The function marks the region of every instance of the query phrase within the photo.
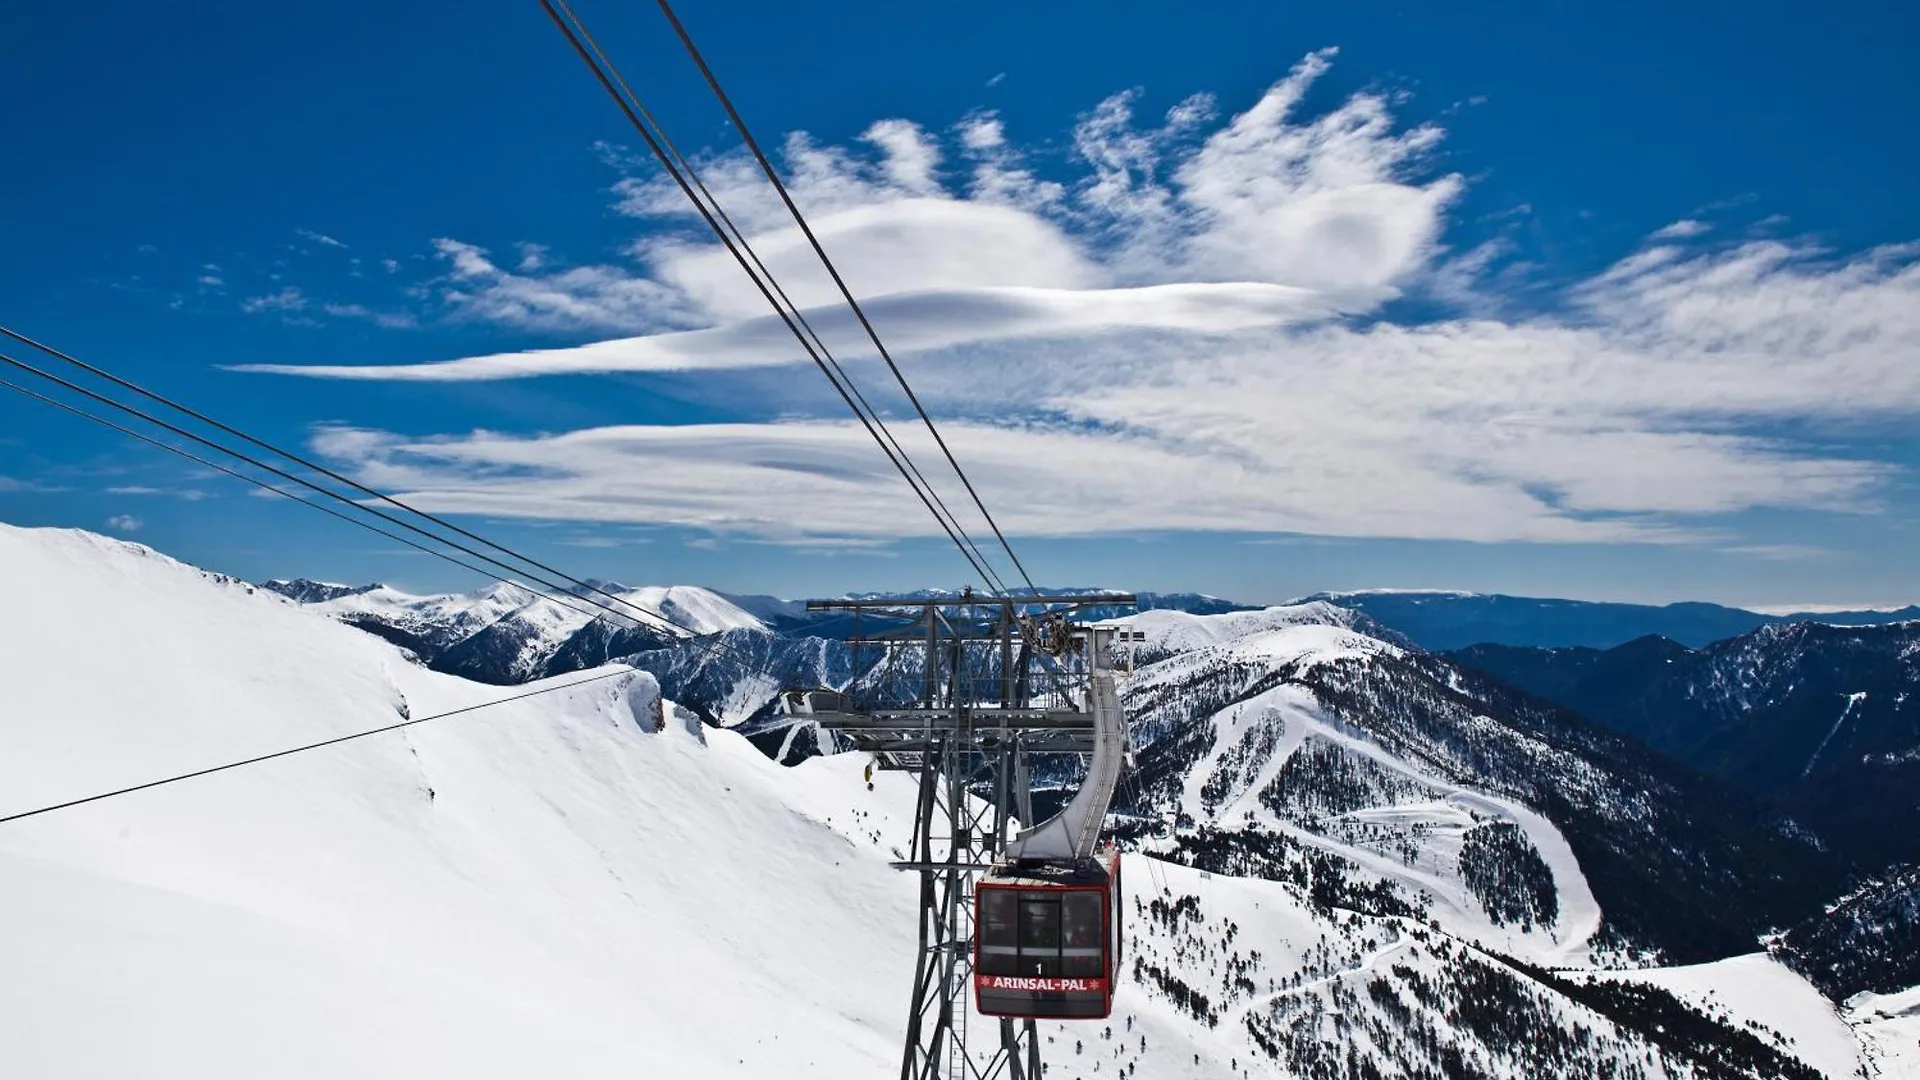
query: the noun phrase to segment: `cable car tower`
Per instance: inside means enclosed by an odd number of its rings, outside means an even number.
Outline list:
[[[1128,630],[1072,621],[1088,607],[1135,606],[1132,595],[976,597],[969,591],[956,598],[890,597],[808,601],[807,610],[848,612],[857,677],[845,690],[792,690],[783,695],[785,709],[873,755],[880,769],[913,774],[918,791],[911,851],[894,867],[920,875],[917,953],[900,1080],[1041,1080],[1036,1018],[1097,1018],[1109,1014],[1121,948],[1118,857],[1093,851],[1126,754],[1126,733],[1113,678],[1130,657]],[[1073,779],[1079,755],[1091,756],[1077,793],[1058,813],[1035,826],[1033,779],[1038,773],[1050,784]],[[1075,929],[1076,911],[1105,921]],[[976,918],[987,921],[988,938],[976,934]],[[974,1013],[990,1027],[969,1031]],[[1010,837],[1016,823],[1033,826]]]

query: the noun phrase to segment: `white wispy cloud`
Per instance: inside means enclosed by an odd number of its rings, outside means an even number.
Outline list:
[[[1791,544],[1745,544],[1728,546],[1720,549],[1728,553],[1775,561],[1801,561],[1833,556],[1832,550],[1811,545]]]
[[[1653,239],[1685,239],[1703,235],[1711,230],[1711,226],[1704,222],[1694,219],[1680,219],[1652,233]]]
[[[286,286],[275,292],[252,297],[242,300],[241,305],[242,310],[248,313],[280,312],[284,313],[301,312],[308,308],[308,299],[298,287]]]
[[[109,517],[104,523],[107,527],[119,532],[134,532],[140,530],[144,523],[141,519],[130,515],[121,514]]]
[[[125,496],[164,496],[177,498],[187,501],[200,501],[212,497],[210,493],[199,489],[189,488],[160,488],[142,485],[126,485],[105,488],[106,493]]]
[[[419,441],[359,430],[322,432],[316,447],[335,459],[352,461],[369,482],[440,511],[587,521],[673,523],[722,534],[797,543],[838,536],[881,540],[902,534],[931,534],[934,525],[906,512],[910,496],[858,426],[831,421],[768,424],[604,428],[552,436],[475,435]],[[1082,535],[1165,528],[1396,534],[1402,521],[1417,519],[1424,534],[1462,539],[1656,538],[1665,534],[1658,525],[1616,520],[1583,527],[1507,485],[1481,483],[1435,470],[1409,475],[1358,461],[1334,477],[1296,476],[1263,463],[1227,460],[1206,446],[1177,447],[1149,438],[949,422],[943,429],[985,497],[1000,509],[1002,524],[1022,535]],[[1110,484],[1089,484],[1090,477],[1114,477]]]
[[[0,494],[29,493],[50,493],[62,491],[63,488],[51,486],[40,481],[17,478],[0,474]]]
[[[536,256],[530,267],[524,251],[519,272],[497,266],[485,248],[444,237],[433,244],[448,268],[448,278],[439,296],[459,316],[519,327],[550,330],[633,331],[685,324],[676,313],[684,301],[671,287],[616,266],[581,266],[541,273],[545,258]]]
[[[1894,245],[1846,257],[1772,240],[1681,246],[1706,227],[1678,221],[1613,266],[1566,290],[1555,313],[1506,316],[1487,297],[1510,251],[1497,242],[1454,254],[1441,241],[1464,180],[1432,165],[1439,128],[1397,124],[1389,97],[1363,92],[1313,116],[1301,104],[1333,54],[1315,52],[1237,115],[1201,94],[1142,124],[1136,93],[1117,94],[1086,113],[1072,135],[1080,176],[1041,181],[993,113],[972,114],[943,137],[899,119],[872,125],[855,147],[789,136],[783,158],[795,195],[995,506],[1026,536],[1178,529],[1479,540],[1730,542],[1715,517],[1760,507],[1870,514],[1896,466],[1782,434],[1902,423],[1920,407],[1920,250]],[[859,427],[822,413],[774,423],[598,429],[530,438],[488,433],[427,437],[335,428],[318,437],[320,450],[430,509],[534,518],[673,524],[795,545],[836,537],[873,541],[924,524]],[[641,332],[588,345],[413,365],[250,369],[333,378],[463,380],[590,372],[719,370],[806,362],[724,252],[678,231],[689,213],[676,189],[646,177],[619,186],[621,211],[661,226],[634,247],[645,268],[503,269],[478,246],[443,239],[450,302],[469,316],[522,326]],[[862,338],[750,161],[733,154],[702,161],[706,179],[835,349],[859,363]],[[1384,304],[1411,289],[1458,304],[1461,315],[1406,325],[1380,318]]]
[[[653,542],[651,538],[637,537],[589,535],[564,538],[554,541],[558,545],[572,547],[595,549],[616,549],[649,544]]]
[[[408,312],[375,310],[361,304],[326,303],[320,309],[329,316],[367,320],[383,328],[392,329],[412,329],[419,325],[417,317]]]
[[[937,294],[897,294],[862,303],[870,318],[884,326],[890,351],[924,351],[1004,339],[1088,333],[1113,327],[1215,333],[1322,317],[1331,310],[1322,297],[1309,291],[1262,283],[1240,283],[1230,286],[1165,285],[1113,290],[1056,290],[1029,288],[946,289]],[[807,362],[784,323],[769,314],[714,328],[613,340],[585,346],[488,355],[423,365],[344,366],[240,365],[236,370],[341,379],[388,379],[402,381],[465,381],[576,373],[647,372],[732,369]],[[532,285],[490,295],[488,305],[518,304],[514,318],[559,325],[611,314],[599,308],[588,313],[579,297],[571,297],[564,308],[534,308],[554,294]],[[870,351],[850,310],[838,306],[808,309],[807,319],[843,357],[866,356]]]
[[[321,246],[339,249],[346,249],[349,245],[335,238],[310,229],[300,228],[295,230],[296,235]]]

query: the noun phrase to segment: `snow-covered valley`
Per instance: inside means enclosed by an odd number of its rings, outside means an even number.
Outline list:
[[[308,605],[89,533],[0,527],[0,580],[13,604],[0,630],[0,815],[411,718],[551,688],[550,692],[381,736],[0,825],[1,1075],[30,1077],[489,1076],[837,1077],[894,1075],[913,951],[914,880],[886,866],[908,834],[913,792],[899,775],[880,773],[870,791],[854,754],[777,764],[747,739],[664,699],[654,676],[616,663],[502,688],[431,670],[381,638]],[[1693,966],[1597,973],[1660,950],[1654,924],[1609,921],[1609,891],[1667,882],[1585,870],[1585,855],[1688,804],[1650,780],[1638,803],[1619,794],[1639,777],[1609,746],[1542,727],[1424,704],[1426,729],[1355,713],[1360,673],[1377,671],[1440,695],[1450,675],[1348,611],[1324,604],[1229,615],[1141,614],[1152,649],[1126,689],[1142,766],[1128,787],[1133,822],[1177,821],[1120,831],[1127,846],[1129,976],[1110,1022],[1042,1025],[1047,1077],[1422,1077],[1908,1076],[1919,1070],[1908,998],[1886,994],[1838,1011],[1803,978],[1761,953]],[[689,634],[768,634],[756,616],[661,591],[649,607],[682,611]],[[1569,789],[1575,810],[1549,807],[1505,771],[1523,749]],[[778,680],[744,669],[713,689],[747,712]],[[1685,855],[1733,881],[1749,871],[1710,835]],[[1690,1046],[1669,1036],[1693,1016],[1709,1022]]]

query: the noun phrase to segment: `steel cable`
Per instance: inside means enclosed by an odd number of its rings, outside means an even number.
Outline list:
[[[658,161],[740,266],[842,399],[899,472],[984,583],[992,587],[998,578],[968,550],[956,531],[957,522],[950,523],[879,432],[796,323],[794,316],[778,301],[770,285],[754,272],[752,265],[707,205],[698,198],[690,182],[676,165],[656,133],[637,111],[643,107],[636,96],[631,102],[623,93],[610,64],[604,69],[584,41],[585,28],[575,29],[578,18],[568,7],[564,16],[554,0],[539,0],[544,10],[638,133]],[[1004,595],[1003,585],[997,590]]]
[[[876,349],[940,448],[943,454],[1030,590],[1038,591],[998,524],[986,506],[864,311],[814,233],[783,182],[667,0],[657,0],[658,5],[763,172],[767,177]]]

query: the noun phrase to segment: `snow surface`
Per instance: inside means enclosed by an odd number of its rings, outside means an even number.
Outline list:
[[[1597,972],[1594,978],[1640,982],[1657,986],[1710,1015],[1756,1021],[1785,1037],[1781,1048],[1837,1080],[1862,1076],[1860,1045],[1838,1011],[1805,980],[1764,952],[1703,964],[1649,970]]]
[[[85,533],[0,527],[0,583],[35,622],[0,622],[0,815],[391,722],[606,675],[596,681],[459,717],[0,826],[0,1076],[220,1080],[341,1077],[841,1077],[895,1072],[914,955],[915,879],[887,867],[909,835],[916,790],[900,773],[863,781],[864,756],[841,755],[781,768],[732,731],[708,729],[659,697],[652,677],[615,666],[511,688],[484,686],[420,668],[389,644],[273,594],[193,569],[139,546]],[[1220,1076],[1236,1051],[1157,998],[1127,990],[1128,1009],[1156,1054],[1142,1080]],[[1085,1075],[1066,1060],[1068,1043],[1094,1037],[1088,1025],[1041,1025],[1054,1080]],[[97,611],[114,611],[122,648],[106,659],[75,644],[97,639]],[[1299,920],[1311,919],[1278,885],[1254,883]],[[972,1040],[984,1046],[998,1029],[975,1018]]]
[[[657,691],[647,675],[626,673],[573,690],[0,827],[0,948],[9,976],[0,992],[0,1075],[61,1077],[834,1076],[882,1073],[897,1061],[902,990],[911,975],[913,881],[823,822],[830,809],[891,799],[905,812],[913,793],[894,781],[866,793],[852,759],[782,770],[737,736],[674,724],[653,732]],[[52,620],[7,627],[0,665],[7,705],[0,717],[0,811],[9,812],[384,723],[501,697],[507,692],[422,670],[373,637],[131,546],[92,535],[0,528],[0,567],[11,597]],[[71,647],[97,612],[113,611],[122,647],[105,661]]]
[[[692,586],[647,586],[616,594],[624,601],[658,614],[672,623],[701,636],[731,629],[765,629],[766,625],[760,618],[736,605],[729,599],[708,589]]]
[[[662,621],[697,636],[738,628],[766,629],[762,619],[717,592],[694,586],[648,586],[631,589],[608,585],[612,599],[595,594],[590,600],[572,600],[566,606],[511,584],[499,583],[471,593],[424,595],[409,594],[383,585],[361,592],[310,605],[314,609],[341,616],[367,616],[407,628],[442,628],[456,640],[511,615],[527,619],[544,635],[568,636],[600,613],[599,604],[624,612],[628,605],[657,616]],[[635,618],[653,627],[659,623]]]
[[[1410,764],[1325,712],[1309,689],[1286,683],[1230,705],[1210,718],[1216,734],[1211,748],[1188,774],[1179,811],[1193,820],[1229,829],[1258,828],[1346,857],[1370,873],[1432,897],[1432,916],[1444,930],[1499,952],[1553,965],[1581,962],[1601,924],[1601,912],[1567,839],[1552,823],[1525,805],[1455,784]],[[1317,665],[1403,654],[1398,647],[1352,629],[1355,613],[1331,604],[1318,602],[1252,611],[1199,616],[1172,611],[1147,611],[1120,621],[1145,632],[1147,656],[1169,649],[1176,654],[1142,668],[1130,681],[1126,693],[1140,696],[1156,685],[1179,684],[1217,666],[1256,663],[1262,671],[1284,665],[1300,672]],[[1259,796],[1308,739],[1317,739],[1369,760],[1431,796],[1362,809],[1334,819],[1361,832],[1378,826],[1418,848],[1411,863],[1366,843],[1345,839],[1336,831],[1310,832],[1267,807]],[[1464,833],[1488,820],[1517,822],[1552,873],[1560,908],[1554,924],[1529,928],[1494,923],[1457,870]],[[1271,743],[1255,770],[1236,779],[1223,800],[1209,808],[1201,790],[1231,756],[1243,751],[1250,741]]]
[[[1455,784],[1415,768],[1327,715],[1310,691],[1284,684],[1222,710],[1212,718],[1218,734],[1212,750],[1190,771],[1180,809],[1195,821],[1214,822],[1226,827],[1258,827],[1340,855],[1379,877],[1395,881],[1432,898],[1431,916],[1446,932],[1500,952],[1547,964],[1572,964],[1583,958],[1601,923],[1601,910],[1566,838],[1550,821],[1524,805]],[[1340,817],[1355,824],[1390,826],[1399,834],[1416,838],[1417,852],[1411,864],[1361,843],[1303,829],[1266,806],[1258,796],[1309,737],[1339,746],[1432,793],[1432,797],[1361,809]],[[1528,929],[1494,923],[1458,873],[1459,854],[1466,831],[1489,820],[1517,822],[1552,873],[1560,910],[1553,925]],[[1200,791],[1226,754],[1241,745],[1249,728],[1270,724],[1279,734],[1270,757],[1221,803],[1209,810]],[[1306,648],[1282,658],[1323,656],[1327,635],[1304,634],[1299,629],[1283,631]],[[1264,651],[1276,648],[1270,640],[1258,646]]]
[[[475,684],[420,668],[389,644],[278,597],[92,533],[0,527],[0,588],[33,619],[0,622],[0,815],[332,736],[549,687],[554,692],[401,731],[0,826],[0,1076],[242,1078],[494,1076],[837,1077],[894,1073],[913,954],[915,879],[886,867],[910,833],[914,788],[897,773],[862,782],[863,756],[842,754],[782,769],[733,732],[705,728],[660,697],[651,676],[612,666],[509,689]],[[1126,1063],[1132,1080],[1276,1074],[1250,1055],[1244,1021],[1343,985],[1354,991],[1388,962],[1446,980],[1447,959],[1409,921],[1314,911],[1287,885],[1214,876],[1130,854],[1125,861],[1132,899],[1202,895],[1209,934],[1230,919],[1243,935],[1235,946],[1134,920],[1131,947],[1201,988],[1223,986],[1222,958],[1256,947],[1246,995],[1223,995],[1219,1026],[1198,1025],[1165,997],[1129,982],[1111,1025],[1041,1025],[1050,1080],[1107,1079]],[[1551,827],[1522,808],[1412,774],[1441,797],[1360,812],[1425,820],[1498,815],[1518,820],[1552,867],[1563,911],[1555,929],[1514,938],[1436,903],[1442,926],[1532,957],[1557,957],[1582,936],[1585,886]],[[1760,1016],[1839,1063],[1839,1040],[1796,996],[1812,993],[1785,970],[1727,963],[1631,976],[1721,995],[1732,1014]],[[1393,648],[1340,626],[1251,622],[1200,653],[1332,663]],[[1920,998],[1860,1000],[1846,1014],[1884,1076],[1912,1075]],[[1249,725],[1284,713],[1290,738],[1319,737],[1406,771],[1318,710],[1299,687],[1281,687],[1215,722]],[[1443,863],[1362,862],[1383,875],[1426,873],[1444,893]],[[86,647],[109,610],[119,631],[112,654]],[[1567,1001],[1564,1015],[1618,1042],[1610,1023]],[[993,1039],[995,1025],[974,1020],[975,1043]],[[1525,1080],[1509,1063],[1490,1074]]]
[[[1335,599],[1381,595],[1404,596],[1418,596],[1438,598],[1473,598],[1488,595],[1476,592],[1435,588],[1371,588],[1369,589],[1347,590],[1322,592],[1314,595]]]
[[[311,605],[313,609],[335,615],[369,617],[419,633],[442,632],[450,643],[474,634],[502,618],[537,603],[553,608],[559,621],[574,620],[573,629],[584,626],[591,616],[570,610],[517,585],[498,583],[476,592],[460,594],[414,595],[384,585]],[[592,611],[584,605],[574,605]]]
[[[1920,1075],[1920,986],[1893,995],[1859,994],[1848,1000],[1844,1015],[1860,1040],[1863,1060],[1868,1075],[1879,1080],[1912,1080]]]
[[[1867,692],[1854,692],[1846,695],[1846,704],[1840,714],[1814,751],[1802,772],[1803,779],[1810,775],[1815,765],[1834,737],[1840,730],[1855,708],[1868,697]]]
[[[1321,632],[1336,627],[1350,627],[1356,619],[1355,612],[1319,601],[1256,610],[1200,615],[1169,609],[1153,609],[1112,621],[1117,625],[1127,626],[1143,633],[1145,650],[1150,653],[1184,652],[1245,638],[1257,632],[1309,626]]]

